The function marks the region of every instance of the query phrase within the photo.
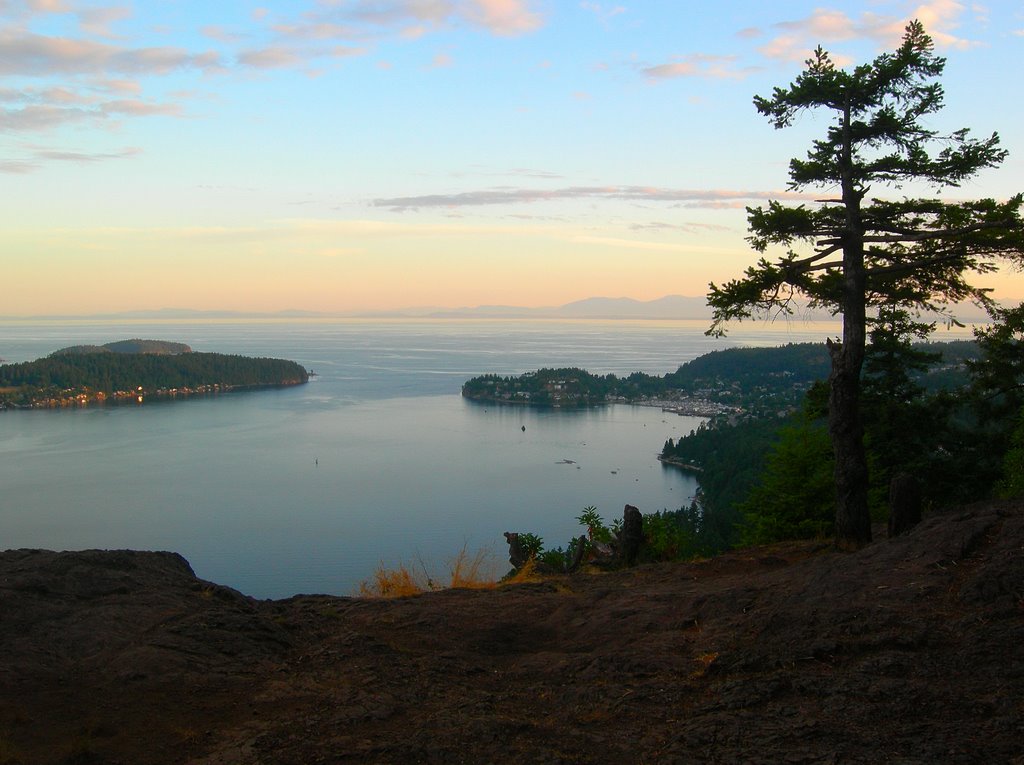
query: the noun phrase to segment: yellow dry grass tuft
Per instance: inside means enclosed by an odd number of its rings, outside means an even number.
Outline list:
[[[389,598],[406,597],[449,588],[480,589],[493,589],[506,584],[515,584],[538,580],[535,562],[532,558],[512,577],[502,580],[498,577],[496,561],[488,550],[480,550],[472,555],[465,547],[448,562],[448,583],[444,584],[431,576],[421,561],[419,567],[422,573],[414,573],[412,569],[404,564],[390,570],[381,563],[371,578],[359,584],[358,595],[364,598]]]
[[[532,555],[519,569],[514,575],[504,580],[503,584],[519,584],[528,582],[537,581],[541,578],[536,569],[536,559]]]
[[[396,569],[386,569],[382,562],[373,574],[373,578],[362,582],[359,587],[359,593],[361,597],[370,598],[389,598],[402,597],[421,594],[432,587],[421,584],[405,566],[401,565]]]
[[[450,581],[449,588],[492,589],[496,587],[498,583],[495,575],[493,562],[487,550],[480,550],[474,555],[470,556],[465,545],[458,555],[449,562]]]

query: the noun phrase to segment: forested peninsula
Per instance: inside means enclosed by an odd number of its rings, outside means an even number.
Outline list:
[[[282,359],[249,357],[216,353],[195,352],[185,344],[162,341],[132,339],[98,346],[90,345],[67,347],[35,361],[0,365],[0,409],[25,408],[56,408],[103,403],[142,402],[148,399],[167,399],[240,390],[303,384],[309,380],[309,373],[298,363]]]
[[[654,528],[676,558],[714,555],[740,544],[764,544],[786,539],[828,536],[832,532],[833,462],[825,422],[829,353],[824,343],[802,343],[770,348],[734,348],[705,354],[660,377],[636,372],[625,377],[597,375],[575,368],[543,369],[517,376],[484,375],[465,382],[462,395],[473,400],[524,406],[578,407],[625,403],[659,406],[667,413],[701,416],[706,420],[687,435],[650,446],[664,463],[696,472],[701,488],[690,507],[657,509],[644,516],[644,528]],[[972,341],[910,343],[905,339],[873,338],[863,376],[862,404],[872,463],[871,501],[877,521],[885,517],[889,481],[901,472],[917,476],[926,508],[985,497],[1006,482],[1014,444],[1024,443],[1024,429],[1014,438],[1018,398],[1007,398],[1020,368],[1016,345],[1007,346],[998,329],[988,329]],[[569,547],[546,549],[537,539],[537,560],[551,558],[555,569]],[[588,520],[583,527],[601,528]],[[988,411],[1000,406],[998,417]]]
[[[622,377],[612,374],[598,375],[579,368],[544,368],[517,376],[483,375],[468,380],[462,387],[462,396],[480,402],[566,408],[596,406],[615,403],[656,404],[679,414],[710,417],[751,418],[782,415],[795,411],[812,385],[828,376],[830,361],[824,343],[793,343],[776,347],[723,349],[700,356],[682,365],[674,372],[659,376],[638,372]],[[944,343],[921,343],[920,350],[942,354],[943,361],[923,372],[929,388],[952,388],[965,380],[963,361],[978,356],[977,345],[970,340]]]

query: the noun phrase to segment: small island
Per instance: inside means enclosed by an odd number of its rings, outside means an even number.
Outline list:
[[[494,374],[482,375],[469,380],[462,386],[462,395],[468,399],[485,402],[562,407],[585,407],[607,403],[620,396],[621,382],[614,375],[600,376],[578,368],[544,368],[514,377],[504,377]]]
[[[98,345],[81,345],[64,348],[36,361],[0,365],[0,409],[33,408],[58,408],[106,403],[141,403],[150,399],[166,399],[301,384],[308,382],[309,373],[297,362],[271,358],[254,358],[228,354],[194,352],[188,345],[166,341],[133,339]]]
[[[681,365],[676,371],[660,376],[637,372],[621,377],[611,374],[599,375],[577,368],[544,368],[517,376],[505,377],[493,374],[472,378],[463,385],[462,396],[475,401],[548,407],[577,408],[619,403],[659,406],[667,412],[686,416],[717,417],[757,416],[795,408],[813,382],[828,375],[828,355],[823,343],[801,343],[773,348],[734,348],[708,353]]]

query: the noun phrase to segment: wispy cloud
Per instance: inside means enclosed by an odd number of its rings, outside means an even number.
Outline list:
[[[102,75],[119,74],[138,75],[149,74],[164,75],[176,70],[194,68],[202,70],[221,66],[220,55],[211,51],[195,54],[181,48],[169,47],[126,47],[82,39],[48,36],[26,32],[15,33],[0,31],[0,75],[17,75],[36,78],[48,75]]]
[[[81,9],[77,13],[82,30],[89,34],[102,37],[117,37],[112,30],[112,25],[120,21],[126,20],[132,16],[131,8],[124,6],[111,6],[109,7],[90,7]]]
[[[114,122],[133,117],[180,116],[185,111],[178,101],[142,98],[142,80],[191,70],[203,73],[223,69],[220,53],[210,50],[197,52],[170,46],[134,45],[114,35],[113,26],[131,17],[131,10],[122,6],[86,6],[53,0],[25,0],[0,6],[0,75],[18,86],[0,89],[0,129],[13,132],[43,131],[74,123],[107,121]],[[73,36],[42,34],[29,28],[33,20],[57,13],[78,20],[79,28]]]
[[[430,68],[448,68],[452,66],[454,62],[453,56],[445,52],[438,52],[433,58],[430,64]]]
[[[324,59],[364,55],[372,51],[376,45],[386,41],[408,42],[418,40],[431,33],[460,28],[476,29],[498,36],[515,36],[532,32],[544,24],[543,16],[532,8],[532,0],[319,0],[310,9],[292,18],[271,18],[268,12],[255,20],[266,23],[262,30],[270,36],[261,44],[237,52],[235,62],[242,67],[262,69],[291,67],[304,68],[318,66]],[[206,28],[206,36],[225,41],[238,35],[222,27]],[[442,53],[433,62],[433,68],[448,66],[451,59]]]
[[[110,98],[110,94],[133,95],[137,92],[128,81],[116,81],[112,83],[100,83],[89,89],[76,90],[63,87],[23,88],[0,88],[0,129],[8,132],[19,133],[49,130],[66,124],[82,122],[98,122],[125,117],[168,116],[180,116],[184,111],[179,103],[146,101],[139,98]]]
[[[509,36],[523,34],[537,30],[543,25],[543,18],[540,13],[532,10],[529,3],[524,0],[468,0],[466,13],[469,20],[496,35]]]
[[[155,116],[153,115],[176,116],[182,115],[182,109],[180,105],[167,103],[153,103],[135,99],[121,99],[103,103],[100,107],[100,112],[106,115]]]
[[[18,159],[0,161],[0,173],[15,174],[25,174],[41,170],[49,163],[58,162],[85,164],[90,164],[108,161],[125,159],[137,156],[143,151],[137,147],[128,147],[112,152],[88,152],[64,150],[28,146],[26,156]]]
[[[644,223],[636,223],[631,225],[630,229],[636,231],[673,233],[694,233],[702,231],[730,231],[730,227],[717,224],[688,222],[686,223],[669,223],[653,221]]]
[[[540,0],[307,0],[299,10],[279,11],[267,7],[254,9],[238,27],[196,19],[196,30],[211,44],[208,49],[146,45],[117,33],[126,30],[134,9],[126,2],[87,4],[81,0],[0,0],[0,77],[26,81],[52,81],[61,87],[31,88],[19,82],[20,93],[0,95],[0,128],[11,131],[46,130],[77,122],[121,120],[147,116],[183,116],[183,101],[170,96],[144,99],[142,83],[182,73],[213,74],[237,70],[298,70],[315,77],[343,59],[366,55],[381,41],[408,41],[432,32],[466,28],[501,36],[522,35],[540,28],[545,20],[535,6]],[[107,102],[95,96],[106,86],[112,94],[119,83],[128,88]],[[449,66],[454,62],[449,53],[441,52],[432,61],[433,68]],[[59,25],[44,24],[50,18],[59,19]]]
[[[892,48],[899,44],[908,20],[919,19],[938,47],[963,49],[979,45],[979,43],[957,35],[956,30],[960,27],[962,18],[969,9],[957,0],[929,0],[915,6],[906,17],[884,15],[866,11],[857,16],[851,16],[841,10],[818,8],[804,18],[780,22],[772,26],[779,32],[758,50],[761,54],[772,59],[791,61],[803,61],[817,45],[856,40],[868,40],[880,48]],[[849,63],[841,56],[834,56],[840,64]]]
[[[737,68],[738,57],[733,55],[724,56],[696,53],[678,57],[669,62],[640,68],[641,73],[650,80],[657,80],[684,77],[690,77],[717,79],[743,79],[755,70],[750,67]]]
[[[432,31],[461,27],[477,28],[498,36],[514,36],[533,32],[544,25],[544,16],[534,8],[534,0],[319,0],[318,9],[304,14],[298,20],[278,27],[279,31],[292,37],[311,39],[376,39],[396,36],[416,39]]]
[[[78,152],[55,150],[40,150],[35,153],[36,158],[42,160],[84,163],[91,163],[117,159],[123,159],[136,156],[141,153],[141,149],[134,147],[129,147],[115,152],[103,153]]]
[[[261,69],[285,68],[305,63],[305,59],[299,52],[294,49],[282,46],[270,46],[262,48],[243,50],[237,54],[237,63],[243,66]]]
[[[763,57],[772,60],[803,63],[818,45],[865,40],[882,49],[890,49],[899,44],[908,20],[919,19],[940,48],[967,48],[981,44],[956,35],[957,30],[969,8],[956,0],[927,0],[916,5],[906,17],[864,11],[855,17],[835,8],[819,7],[805,17],[777,22],[768,28],[746,27],[736,33],[741,40],[767,39],[756,50]],[[638,67],[641,74],[652,82],[675,78],[742,79],[759,70],[759,66],[743,65],[739,56],[695,52],[671,57],[669,61]],[[833,51],[833,60],[842,67],[853,60]],[[984,11],[976,8],[972,11],[977,15]]]
[[[525,0],[362,0],[352,3],[341,0],[343,6],[353,6],[349,13],[352,18],[361,19],[382,27],[403,27],[411,23],[441,26],[467,24],[479,27],[497,35],[515,35],[534,31],[543,24],[543,17]],[[338,4],[339,0],[327,0],[328,4]]]
[[[603,25],[607,26],[609,21],[616,16],[626,13],[626,8],[620,5],[606,6],[604,4],[595,2],[580,2],[581,8],[594,14]]]
[[[0,173],[7,174],[27,174],[39,169],[39,165],[30,161],[24,160],[0,160]]]
[[[48,105],[28,105],[20,108],[0,108],[0,130],[7,132],[21,132],[44,131],[65,124],[95,119],[101,116],[97,110],[77,107],[63,107]]]
[[[398,211],[404,211],[428,208],[453,208],[498,205],[507,205],[580,199],[670,203],[685,207],[743,207],[748,200],[771,198],[804,198],[799,193],[777,191],[711,190],[675,189],[640,186],[575,186],[549,190],[522,188],[500,188],[448,194],[438,194],[376,199],[371,202],[372,206]]]
[[[238,43],[246,39],[248,35],[237,31],[229,30],[223,26],[219,25],[205,25],[200,28],[200,34],[209,39],[222,43]]]

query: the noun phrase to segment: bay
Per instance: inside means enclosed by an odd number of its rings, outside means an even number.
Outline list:
[[[0,332],[0,355],[8,361],[32,360],[65,346],[138,337],[186,342],[195,350],[293,359],[318,374],[307,386],[176,401],[55,411],[0,412],[0,547],[168,549],[184,554],[198,575],[260,598],[279,598],[302,592],[351,594],[378,564],[423,566],[435,579],[444,579],[445,562],[463,549],[488,551],[496,574],[508,569],[503,531],[532,531],[557,547],[582,531],[573,518],[587,505],[596,505],[607,520],[619,516],[626,502],[649,512],[687,505],[697,487],[691,476],[656,461],[664,440],[686,434],[701,420],[663,413],[657,408],[623,405],[576,411],[481,405],[460,398],[463,381],[482,373],[516,374],[546,366],[578,366],[597,373],[665,373],[714,348],[818,340],[835,333],[835,325],[805,323],[754,325],[723,342],[704,337],[705,322],[668,322],[399,320],[43,321],[5,321]]]

